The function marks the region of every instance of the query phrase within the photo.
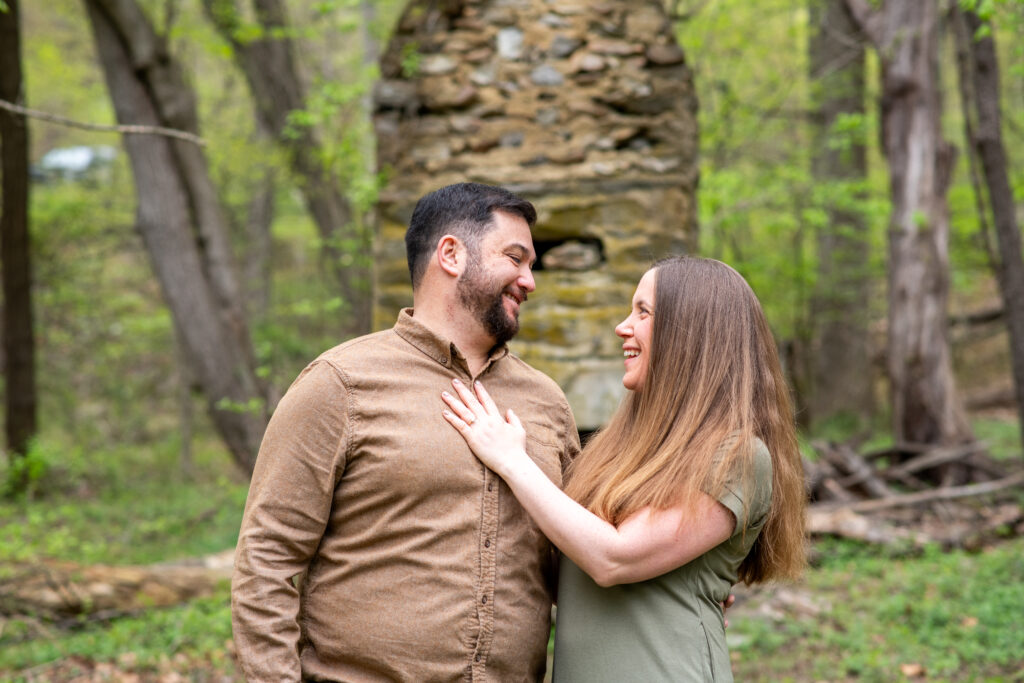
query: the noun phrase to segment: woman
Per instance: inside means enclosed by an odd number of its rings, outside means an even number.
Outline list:
[[[737,272],[719,261],[682,256],[661,260],[639,280],[629,316],[615,330],[623,340],[626,396],[607,427],[594,436],[570,468],[563,494],[526,455],[524,429],[511,408],[503,418],[483,387],[454,385],[459,398],[445,392],[445,417],[461,433],[478,457],[502,478],[552,542],[562,551],[554,676],[559,683],[610,681],[732,681],[720,604],[733,583],[797,577],[805,564],[803,476],[789,398],[772,337],[756,296]]]

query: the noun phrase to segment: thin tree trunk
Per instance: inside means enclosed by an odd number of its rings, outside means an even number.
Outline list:
[[[999,248],[995,266],[1009,332],[1011,357],[1019,422],[1024,431],[1024,261],[1019,227],[1016,218],[1014,200],[1007,168],[1007,159],[1001,131],[999,67],[994,41],[991,33],[983,37],[976,37],[983,23],[974,11],[961,12],[967,31],[957,31],[957,39],[968,56],[968,78],[973,87],[971,102],[977,117],[974,138],[968,141],[981,161]]]
[[[188,362],[180,336],[176,334],[176,352],[175,356],[178,373],[178,393],[180,444],[179,455],[179,465],[182,475],[188,480],[192,480],[195,474],[193,451],[194,416],[193,401],[193,389],[194,385],[191,375]]]
[[[138,199],[137,224],[159,280],[190,368],[203,390],[214,425],[242,469],[251,470],[266,421],[264,394],[254,370],[253,355],[222,212],[200,148],[186,142],[160,136],[127,136],[124,142],[132,165]],[[194,132],[198,130],[193,93],[183,80],[179,68],[135,0],[84,0],[101,63],[119,122],[161,125]]]
[[[35,371],[35,346],[31,291],[32,275],[28,209],[29,189],[29,145],[27,119],[8,111],[0,110],[0,169],[2,173],[2,214],[0,218],[0,265],[2,265],[5,411],[6,442],[11,459],[24,456],[37,430],[37,393]],[[0,12],[0,99],[24,105],[24,89],[22,77],[19,0],[6,0],[7,10]],[[19,489],[28,483],[23,476],[21,481],[11,482]]]
[[[867,172],[865,142],[860,136],[849,145],[838,146],[830,144],[837,121],[844,115],[864,115],[865,55],[864,39],[842,0],[809,0],[811,35],[809,49],[812,96],[817,114],[811,164],[813,177],[831,190],[825,206],[829,224],[819,231],[817,246],[818,260],[818,278],[813,300],[813,321],[816,328],[813,365],[812,396],[807,403],[814,410],[811,419],[815,421],[842,413],[863,418],[870,413],[872,405],[872,376],[868,349],[869,288],[867,228],[863,214],[856,208],[851,185],[863,183]]]
[[[279,0],[252,0],[257,20],[264,32],[259,38],[242,40],[238,36],[240,16],[234,0],[203,0],[204,9],[223,38],[231,44],[236,62],[245,75],[263,126],[287,152],[291,168],[297,177],[309,212],[318,228],[329,269],[338,284],[339,292],[347,307],[348,315],[342,330],[343,336],[355,336],[369,331],[371,322],[370,275],[368,269],[359,265],[370,250],[370,235],[354,217],[349,203],[340,190],[338,180],[328,170],[319,157],[320,142],[316,131],[308,127],[294,127],[285,135],[291,113],[306,108],[306,91],[296,56],[284,4]]]
[[[247,236],[244,263],[247,298],[247,312],[249,321],[258,321],[264,318],[269,308],[272,280],[271,271],[272,234],[271,230],[275,209],[276,174],[272,168],[264,168],[249,202],[244,232]]]
[[[881,117],[883,150],[889,165],[892,208],[889,227],[888,369],[891,386],[894,437],[898,441],[948,445],[973,439],[955,388],[947,326],[949,216],[946,196],[955,159],[955,149],[942,138],[938,58],[939,52],[938,3],[931,0],[886,0],[877,11],[865,0],[845,0],[864,34],[871,38],[879,54],[882,76]]]

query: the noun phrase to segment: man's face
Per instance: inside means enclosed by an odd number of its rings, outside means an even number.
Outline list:
[[[477,249],[470,249],[467,266],[458,281],[457,288],[460,302],[483,327],[484,331],[499,345],[509,341],[519,330],[518,320],[520,305],[527,300],[527,295],[535,289],[532,267],[536,258],[529,227],[524,218],[498,211],[493,214],[495,226],[481,239]]]

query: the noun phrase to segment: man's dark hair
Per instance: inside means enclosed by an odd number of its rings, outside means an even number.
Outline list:
[[[536,221],[536,211],[531,203],[502,188],[476,183],[459,183],[440,188],[422,197],[416,204],[405,238],[408,264],[413,288],[417,288],[425,273],[427,264],[441,236],[451,233],[462,239],[471,251],[477,250],[481,238],[494,227],[493,212],[500,211],[523,218],[532,229]]]

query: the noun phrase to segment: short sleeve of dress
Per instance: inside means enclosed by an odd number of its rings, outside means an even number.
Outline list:
[[[741,469],[737,466],[726,480],[725,487],[717,500],[732,512],[736,521],[735,534],[752,529],[760,529],[771,506],[772,484],[772,466],[770,454],[765,444],[760,439],[756,439],[753,458],[753,476],[744,483]]]

